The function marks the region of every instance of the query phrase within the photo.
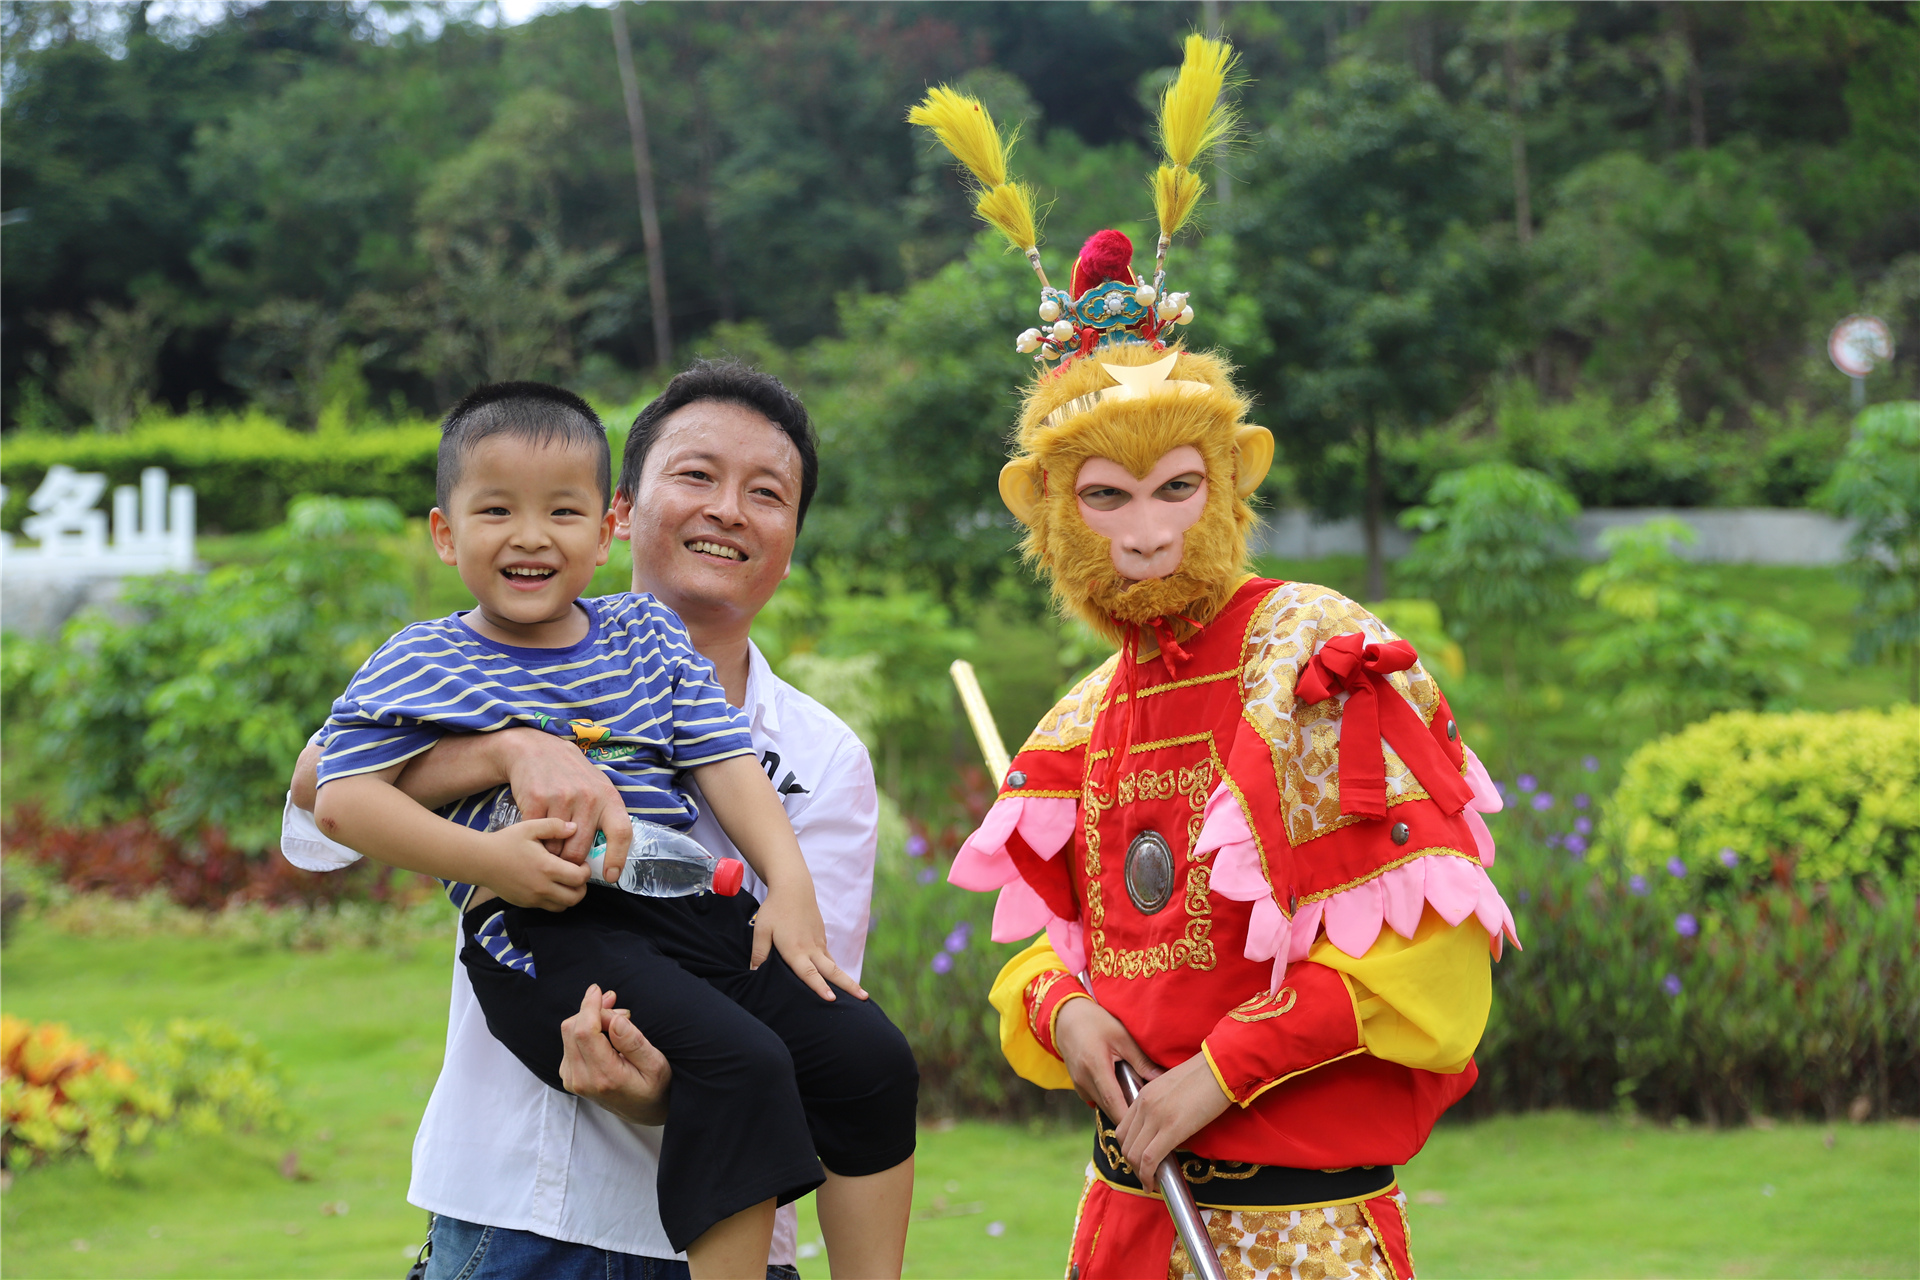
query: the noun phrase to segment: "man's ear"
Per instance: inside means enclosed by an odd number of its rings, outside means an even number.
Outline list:
[[[1250,424],[1237,429],[1235,442],[1236,488],[1239,497],[1246,498],[1256,491],[1270,469],[1275,451],[1275,442],[1272,434],[1266,427]],[[1002,492],[1005,493],[1005,479],[1003,471]]]
[[[632,534],[633,503],[627,495],[615,492],[609,512],[613,519],[612,536],[623,541],[630,541]]]
[[[1030,457],[1013,460],[1004,465],[999,475],[999,494],[1011,513],[1023,524],[1031,526],[1033,517],[1043,499],[1039,459]]]

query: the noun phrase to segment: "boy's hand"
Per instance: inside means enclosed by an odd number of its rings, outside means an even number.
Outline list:
[[[483,884],[515,907],[562,911],[578,903],[585,894],[588,872],[585,866],[549,852],[551,847],[576,833],[575,823],[551,817],[527,820],[484,836],[490,848],[492,864]]]
[[[754,937],[750,967],[757,969],[775,947],[794,973],[826,1001],[835,1000],[829,981],[864,1000],[869,997],[859,984],[843,971],[828,951],[823,923],[809,882],[805,890],[772,888],[754,919]]]

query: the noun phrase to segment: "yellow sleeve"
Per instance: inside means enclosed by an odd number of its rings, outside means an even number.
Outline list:
[[[1417,1069],[1449,1074],[1464,1071],[1485,1028],[1491,1004],[1491,963],[1486,932],[1472,917],[1453,927],[1428,907],[1411,941],[1385,927],[1364,958],[1350,957],[1322,937],[1309,952],[1308,960],[1340,972],[1353,994],[1360,1023],[1362,1045],[1371,1055]]]
[[[1008,1061],[1019,1076],[1046,1089],[1073,1089],[1073,1082],[1063,1062],[1040,1045],[1029,1024],[1025,999],[1026,986],[1036,977],[1050,970],[1068,974],[1067,966],[1057,957],[1044,933],[1030,946],[1010,959],[1001,971],[990,990],[989,1001],[1000,1014],[1001,1046]]]

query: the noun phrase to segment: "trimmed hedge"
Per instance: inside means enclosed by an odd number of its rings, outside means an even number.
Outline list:
[[[52,465],[63,463],[83,472],[105,472],[113,484],[136,484],[143,467],[163,466],[173,481],[195,489],[201,531],[250,532],[280,524],[292,497],[320,493],[391,500],[406,516],[421,517],[434,505],[435,466],[439,435],[437,424],[426,422],[322,433],[297,432],[258,411],[236,418],[193,416],[149,420],[126,434],[10,434],[0,446],[0,479],[8,491],[0,526],[16,532],[28,512],[27,501]]]
[[[1908,705],[1883,711],[1721,714],[1641,747],[1628,761],[1602,827],[1602,839],[1627,872],[1640,873],[1667,893],[1684,892],[1748,892],[1787,872],[1801,882],[1829,882],[1863,876],[1920,889],[1920,713]]]

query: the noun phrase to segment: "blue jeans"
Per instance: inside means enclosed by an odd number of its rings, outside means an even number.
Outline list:
[[[618,1253],[594,1247],[550,1239],[530,1232],[480,1225],[444,1216],[435,1216],[431,1234],[433,1249],[425,1280],[690,1280],[686,1262]]]
[[[426,1280],[691,1280],[686,1262],[617,1253],[588,1246],[554,1240],[528,1232],[480,1225],[436,1214],[431,1233],[433,1252],[426,1271]],[[768,1280],[799,1280],[796,1267],[768,1267]]]

